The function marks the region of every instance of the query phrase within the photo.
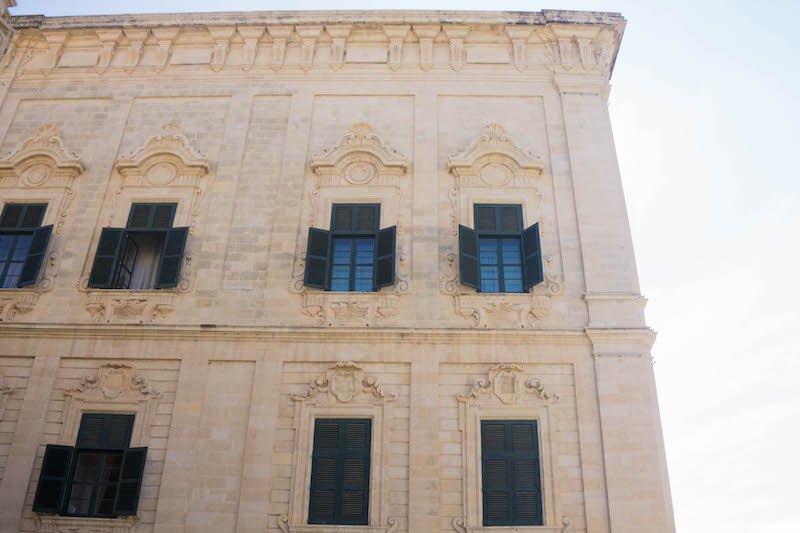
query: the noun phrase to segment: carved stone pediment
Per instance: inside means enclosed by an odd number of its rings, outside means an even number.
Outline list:
[[[471,178],[475,181],[479,180],[490,187],[512,185],[521,178],[529,178],[541,174],[544,169],[544,161],[541,156],[536,156],[522,149],[508,136],[503,127],[496,123],[492,123],[484,127],[483,132],[462,152],[452,155],[448,159],[448,170],[458,178]]]
[[[458,396],[458,402],[467,403],[482,399],[497,400],[503,404],[510,404],[518,402],[522,398],[523,393],[532,394],[538,399],[547,402],[559,400],[559,395],[545,391],[539,378],[525,378],[523,367],[512,363],[502,363],[491,367],[486,378],[480,378],[475,381],[469,392],[465,395]]]
[[[366,184],[381,176],[397,176],[405,174],[408,168],[408,159],[393,148],[389,146],[365,123],[355,123],[335,146],[323,150],[311,158],[310,167],[319,177],[332,176],[341,176],[347,183],[356,184]]]
[[[133,367],[125,363],[117,362],[103,364],[95,374],[90,374],[83,377],[80,383],[76,388],[65,391],[66,396],[86,401],[103,401],[112,400],[128,402],[141,402],[160,397],[160,392],[153,388],[146,377],[136,373]]]
[[[292,395],[292,400],[296,402],[314,401],[318,403],[327,403],[332,404],[356,402],[360,401],[369,403],[394,401],[397,397],[396,393],[386,393],[375,376],[365,375],[364,371],[353,362],[345,361],[337,363],[329,368],[325,374],[313,380],[305,393]]]

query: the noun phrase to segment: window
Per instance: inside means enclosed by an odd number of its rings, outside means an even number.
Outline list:
[[[396,226],[379,230],[380,214],[380,204],[333,204],[330,231],[309,227],[308,246],[304,285],[333,291],[370,292],[395,283],[395,256]]]
[[[475,230],[459,225],[460,276],[462,284],[475,288],[480,292],[495,293],[504,293],[525,292],[543,280],[542,257],[540,243],[538,223],[523,230],[521,205],[477,204],[474,207]]]
[[[317,419],[315,422],[308,524],[368,525],[371,437],[371,419]]]
[[[537,422],[532,420],[510,420],[494,421],[482,420],[481,427],[483,517],[483,526],[504,526],[543,525],[541,482]]]
[[[89,280],[89,287],[138,290],[173,288],[177,286],[189,227],[172,228],[177,204],[167,203],[138,203],[132,205],[126,228],[103,228]]]
[[[48,204],[6,204],[0,216],[0,288],[14,288],[23,287],[35,284],[42,264],[52,231],[52,225],[42,227],[41,224]]]
[[[82,417],[75,447],[47,444],[33,507],[35,512],[75,516],[112,518],[118,516],[136,514],[146,458],[147,448],[128,448],[134,420],[134,415],[91,414],[86,412]]]

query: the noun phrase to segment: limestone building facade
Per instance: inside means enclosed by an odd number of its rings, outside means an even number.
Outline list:
[[[646,324],[607,106],[609,81],[626,21],[618,14],[587,12],[354,12],[330,11],[64,17],[4,17],[10,41],[0,66],[0,532],[371,532],[665,533],[675,531],[650,352],[655,334]]]

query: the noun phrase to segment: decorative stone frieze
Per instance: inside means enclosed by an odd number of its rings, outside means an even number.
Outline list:
[[[140,516],[134,516],[114,518],[95,518],[64,516],[45,514],[35,514],[36,533],[130,533],[134,531],[141,518]]]
[[[498,194],[504,203],[521,203],[530,223],[538,220],[546,250],[556,250],[557,243],[551,223],[556,218],[551,203],[542,206],[543,193],[536,182],[546,169],[544,159],[520,148],[498,123],[485,126],[482,133],[464,150],[448,157],[448,169],[455,179],[449,194],[449,230],[455,244],[459,224],[470,225],[473,204]],[[552,308],[551,298],[563,292],[563,274],[558,271],[555,253],[544,254],[543,261],[545,280],[529,293],[480,293],[459,284],[458,252],[442,246],[439,283],[441,293],[453,296],[455,313],[472,321],[472,327],[509,329],[534,328],[537,321],[547,316]]]
[[[303,282],[307,242],[305,233],[298,239],[290,291],[303,295],[302,314],[315,319],[317,325],[336,326],[350,325],[377,326],[398,313],[399,297],[409,292],[411,238],[408,230],[411,214],[411,183],[405,177],[409,166],[408,159],[386,143],[366,123],[357,123],[352,126],[336,145],[322,150],[311,157],[309,183],[305,210],[307,227],[324,227],[329,218],[330,206],[337,201],[345,201],[357,197],[359,191],[369,188],[370,194],[381,198],[381,227],[397,225],[396,263],[396,283],[377,292],[365,293],[321,291],[304,287]]]
[[[459,408],[459,430],[461,434],[462,472],[465,516],[454,519],[452,523],[454,531],[474,533],[495,531],[483,526],[483,513],[481,489],[481,447],[480,428],[482,420],[513,420],[520,419],[536,421],[540,445],[539,456],[543,499],[542,504],[544,519],[544,526],[516,526],[513,531],[520,533],[559,533],[571,526],[571,521],[561,515],[558,488],[559,471],[556,411],[551,408],[559,401],[559,394],[546,389],[540,378],[527,376],[523,367],[514,363],[500,363],[489,368],[487,375],[475,380],[466,394],[457,396]]]
[[[83,376],[77,386],[64,392],[65,402],[61,420],[62,424],[61,432],[58,443],[73,446],[79,429],[81,416],[86,412],[98,411],[128,413],[136,414],[131,437],[131,447],[148,446],[151,428],[154,423],[161,394],[149,381],[146,377],[136,372],[135,368],[125,362],[109,362],[100,366],[97,371]]]

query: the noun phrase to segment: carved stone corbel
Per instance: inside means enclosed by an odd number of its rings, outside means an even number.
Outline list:
[[[505,30],[512,44],[514,66],[521,71],[527,66],[527,41],[532,32],[532,28],[525,26],[506,26]]]
[[[307,71],[311,69],[313,65],[314,55],[316,42],[323,29],[323,26],[296,26],[294,31],[299,35],[301,43],[301,51],[300,66],[302,70]]]
[[[413,25],[413,31],[417,36],[419,41],[420,57],[420,68],[425,71],[431,70],[433,64],[433,52],[434,40],[441,30],[441,26],[437,25]]]
[[[410,26],[406,25],[388,25],[383,27],[384,31],[389,39],[389,46],[388,65],[391,70],[396,70],[400,68],[402,64],[402,49],[403,43],[410,30]]]
[[[331,38],[331,47],[330,68],[335,71],[339,70],[343,66],[346,48],[346,40],[352,29],[352,25],[331,25],[324,28]]]
[[[101,46],[97,63],[95,67],[96,72],[101,75],[108,69],[115,54],[118,43],[123,33],[121,29],[97,29],[96,33],[101,42]]]
[[[443,29],[449,41],[450,51],[450,63],[453,70],[458,71],[462,69],[464,62],[464,41],[470,31],[470,27],[465,25],[445,25]]]
[[[287,42],[293,31],[293,26],[267,26],[267,30],[273,41],[272,44],[272,57],[270,65],[271,69],[276,71],[281,69],[284,63]]]
[[[210,64],[211,68],[216,72],[220,71],[224,67],[230,45],[230,40],[234,35],[236,28],[232,26],[208,26],[208,30],[214,42]]]
[[[152,28],[151,32],[157,43],[159,54],[159,61],[155,67],[155,71],[158,72],[162,71],[169,63],[172,54],[174,43],[180,32],[180,28],[174,27],[163,27],[159,28]]]
[[[56,68],[63,53],[64,45],[69,34],[67,31],[48,31],[43,34],[46,42],[48,59],[48,65],[47,70],[52,70]]]
[[[131,72],[139,66],[143,52],[144,42],[148,37],[150,32],[146,29],[136,28],[125,28],[123,31],[128,41],[128,60],[125,68],[126,72]]]
[[[258,49],[258,43],[265,31],[265,26],[237,26],[237,31],[243,40],[241,70],[248,71],[253,67],[256,57]]]

